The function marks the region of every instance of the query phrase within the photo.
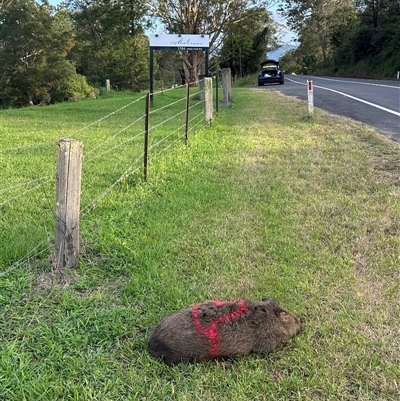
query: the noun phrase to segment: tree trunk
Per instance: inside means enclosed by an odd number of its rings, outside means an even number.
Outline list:
[[[201,73],[202,51],[191,51],[183,53],[183,59],[184,61],[183,66],[185,74],[186,81],[192,86],[198,86],[198,77]]]

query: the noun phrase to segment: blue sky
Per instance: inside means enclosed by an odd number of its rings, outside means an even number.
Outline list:
[[[293,43],[295,38],[295,34],[289,30],[286,25],[286,19],[278,15],[277,11],[278,5],[273,5],[270,9],[271,12],[275,21],[285,26],[286,28],[286,33],[284,34],[282,39],[285,44],[288,43]]]

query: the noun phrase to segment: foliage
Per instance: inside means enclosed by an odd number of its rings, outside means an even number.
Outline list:
[[[302,68],[312,73],[317,68],[326,65],[329,61],[331,50],[331,45],[330,41],[333,30],[340,24],[347,12],[353,8],[353,0],[340,0],[333,2],[327,2],[323,0],[284,0],[279,11],[287,18],[289,26],[297,33],[300,44],[296,53],[297,58],[301,60]]]
[[[221,68],[230,67],[233,75],[239,78],[255,72],[259,69],[259,63],[265,60],[266,54],[269,50],[275,48],[277,44],[276,33],[277,29],[268,11],[262,8],[252,8],[244,12],[241,20],[231,25],[227,31],[221,50],[218,53],[219,64]]]
[[[90,83],[99,87],[105,85],[106,79],[110,79],[112,86],[119,89],[130,89],[137,91],[148,87],[148,41],[144,34],[144,29],[150,24],[146,15],[147,9],[144,3],[131,0],[72,0],[68,3],[76,31],[75,44],[71,51],[70,57],[77,67],[77,71],[86,77]]]
[[[154,53],[154,57],[155,61],[154,66],[154,72],[155,88],[161,89],[166,87],[185,84],[186,82],[182,64],[182,57],[180,52],[176,51],[159,51],[155,50]]]
[[[77,101],[90,96],[94,97],[100,92],[88,84],[85,77],[81,75],[77,74],[73,79],[69,79],[67,74],[65,74],[59,83],[58,87],[53,89],[51,93],[52,100],[55,102],[70,101]]]
[[[304,0],[284,0],[281,12],[287,17],[290,25],[298,34],[300,44],[298,48],[291,56],[296,59],[297,73],[328,73],[369,77],[395,77],[396,73],[400,68],[400,59],[398,48],[400,33],[400,3],[396,0],[361,0],[356,2],[344,0],[336,2],[331,2]]]
[[[338,28],[333,37],[334,51],[335,69],[343,73],[357,73],[357,75],[362,75],[372,77],[395,77],[398,70],[400,70],[400,58],[398,50],[398,46],[400,38],[400,3],[388,0],[383,8],[382,3],[377,3],[364,1],[362,6],[358,9],[355,16],[350,15],[347,20]]]
[[[7,6],[1,14],[0,33],[0,106],[44,104],[62,100],[73,100],[84,97],[91,91],[84,78],[76,73],[74,66],[65,58],[72,45],[72,39],[71,26],[67,16],[61,13],[54,16],[50,13],[51,9],[47,2],[39,5],[32,0],[15,0]],[[72,86],[76,88],[71,91]]]
[[[280,63],[282,66],[286,74],[296,73],[300,73],[301,72],[306,73],[306,70],[302,68],[304,67],[300,60],[296,55],[296,49],[292,49],[287,51],[280,57]]]

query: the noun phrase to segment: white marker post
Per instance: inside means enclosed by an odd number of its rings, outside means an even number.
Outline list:
[[[397,71],[397,78],[399,81],[400,75],[400,71]]]
[[[308,96],[308,107],[309,115],[312,116],[314,115],[314,108],[313,89],[313,85],[312,81],[307,80]]]

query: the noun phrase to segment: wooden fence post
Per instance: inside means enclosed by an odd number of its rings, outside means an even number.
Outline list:
[[[81,176],[83,149],[83,143],[72,139],[65,138],[58,140],[57,147],[56,195],[56,230],[55,259],[57,268],[66,267],[76,267],[78,264],[79,250],[79,220],[80,206]]]
[[[205,104],[205,119],[206,125],[210,123],[213,117],[213,97],[212,82],[212,78],[208,77],[204,78],[204,84]]]
[[[223,87],[224,106],[225,108],[229,107],[232,98],[231,89],[232,87],[231,70],[230,68],[225,68],[221,70],[222,75]]]

